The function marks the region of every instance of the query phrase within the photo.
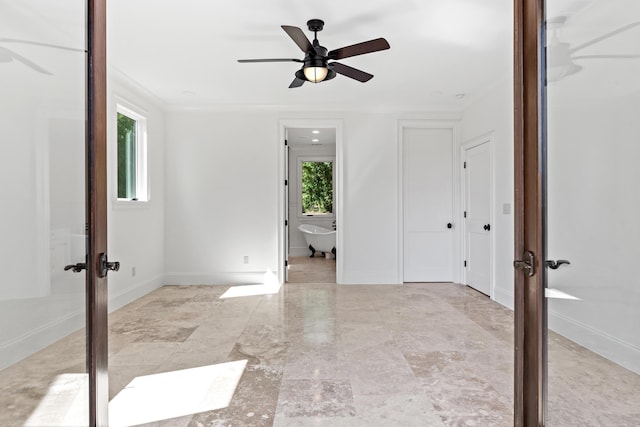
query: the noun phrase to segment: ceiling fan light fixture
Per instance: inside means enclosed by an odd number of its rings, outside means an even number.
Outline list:
[[[327,67],[317,67],[311,66],[313,67],[307,67],[303,68],[304,75],[307,80],[314,83],[318,83],[324,80],[327,76],[329,71]]]

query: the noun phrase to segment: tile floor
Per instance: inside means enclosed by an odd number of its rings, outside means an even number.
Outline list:
[[[219,366],[236,361],[247,361],[232,398],[215,409],[162,420],[151,419],[144,425],[158,427],[249,426],[512,426],[513,342],[513,313],[469,288],[453,284],[409,284],[394,286],[338,285],[317,283],[287,283],[276,294],[221,298],[228,286],[165,286],[110,315],[110,394],[113,398],[137,377],[204,366]],[[554,334],[551,340],[551,402],[549,426],[640,426],[640,377]],[[23,426],[56,374],[82,371],[82,333],[76,333],[0,373],[0,426]],[[204,392],[211,394],[216,381]]]

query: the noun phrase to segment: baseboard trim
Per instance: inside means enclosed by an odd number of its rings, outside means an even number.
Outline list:
[[[129,287],[109,297],[109,313],[119,309],[141,297],[164,285],[164,275],[158,275],[150,279],[134,286]]]
[[[0,344],[0,370],[4,369],[37,352],[85,326],[85,310],[77,310],[48,322],[22,335]],[[149,280],[130,287],[114,295],[109,297],[109,313],[114,311],[142,296],[162,286],[163,276],[159,275]]]
[[[514,311],[514,293],[500,289],[494,288],[494,295],[493,300],[502,305]]]
[[[164,285],[228,285],[251,284],[262,284],[265,280],[265,271],[258,272],[226,272],[204,273],[183,273],[179,272],[167,273],[164,277]],[[277,278],[277,271],[274,276]]]
[[[594,328],[586,324],[553,311],[549,311],[549,328],[555,332],[620,365],[625,368],[634,372],[640,374],[640,348]]]
[[[85,314],[84,310],[77,310],[46,323],[22,335],[5,342],[0,345],[0,370],[12,365],[34,353],[52,344],[58,340],[78,330],[84,326],[85,322]]]

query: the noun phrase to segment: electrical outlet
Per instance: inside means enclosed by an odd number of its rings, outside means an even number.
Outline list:
[[[244,256],[243,260],[244,264],[249,264],[249,256]]]
[[[131,268],[131,275],[132,277],[136,276],[136,268],[135,266]]]

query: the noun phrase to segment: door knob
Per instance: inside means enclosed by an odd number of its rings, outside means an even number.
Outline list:
[[[546,260],[545,262],[545,266],[549,268],[554,270],[558,269],[561,265],[565,264],[570,265],[570,261],[562,259],[560,260]]]
[[[483,227],[484,230],[486,231],[490,231],[490,224],[485,224]]]
[[[453,228],[453,224],[451,223],[447,223],[447,228],[449,229]]]

